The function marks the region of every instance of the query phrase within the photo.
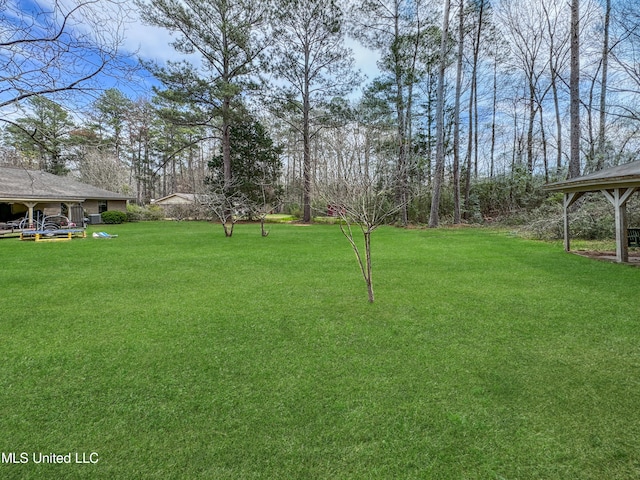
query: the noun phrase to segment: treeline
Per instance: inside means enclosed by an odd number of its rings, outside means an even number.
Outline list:
[[[84,111],[80,119],[74,117],[71,112],[58,103],[45,97],[32,97],[28,102],[28,114],[17,119],[5,128],[3,134],[4,162],[43,170],[59,175],[71,173],[84,182],[113,191],[133,195],[140,204],[170,193],[202,191],[213,147],[203,141],[203,132],[195,127],[181,127],[163,118],[151,101],[143,99],[131,100],[118,90],[111,89],[106,91]]]
[[[570,4],[559,0],[449,0],[448,21],[444,23],[442,3],[419,0],[355,0],[346,4],[328,0],[210,1],[138,0],[143,21],[175,33],[174,49],[192,62],[144,63],[160,84],[145,98],[128,98],[120,90],[107,90],[80,115],[71,115],[62,101],[50,96],[32,96],[25,115],[12,120],[3,133],[4,162],[24,162],[60,174],[70,171],[89,183],[134,194],[139,204],[175,192],[234,194],[251,184],[254,197],[268,191],[279,198],[268,203],[298,214],[306,221],[326,208],[329,187],[357,172],[383,172],[393,180],[398,223],[428,222],[434,207],[447,221],[479,221],[542,205],[541,185],[567,176],[569,157]],[[638,100],[640,81],[636,68],[640,43],[640,5],[619,0],[580,0],[580,172],[587,172],[636,159],[639,143]],[[379,77],[365,80],[355,69],[353,50],[347,47],[355,41],[378,57]]]

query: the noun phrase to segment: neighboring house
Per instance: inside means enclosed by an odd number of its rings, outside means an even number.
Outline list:
[[[103,213],[108,210],[114,210],[126,212],[127,201],[134,198],[128,196],[102,189],[76,181],[70,178],[58,176],[46,172],[15,167],[0,166],[0,223],[26,216],[32,221],[34,217],[34,212],[38,211],[46,215],[65,215],[74,223],[81,224],[86,215]]]
[[[159,206],[163,209],[166,217],[181,220],[179,219],[190,218],[195,219],[200,218],[202,213],[206,210],[206,207],[210,201],[209,196],[205,194],[183,193],[174,193],[158,199],[151,200],[151,204]]]
[[[151,200],[151,204],[158,205],[164,207],[169,207],[177,205],[190,205],[199,204],[200,202],[199,197],[201,196],[191,193],[174,193],[158,199]]]

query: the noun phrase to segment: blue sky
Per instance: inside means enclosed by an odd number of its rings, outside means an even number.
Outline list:
[[[114,16],[109,10],[111,3],[99,1],[91,4],[91,11],[77,11],[68,26],[79,36],[93,36],[92,25],[97,25],[97,29],[105,30],[108,35],[120,31],[122,43],[119,48],[122,55],[120,60],[132,66],[138,64],[138,58],[156,61],[161,64],[169,60],[178,60],[187,59],[197,64],[199,59],[196,54],[190,59],[176,52],[170,45],[173,38],[170,32],[164,29],[147,25],[140,20],[135,6],[128,0],[116,0],[132,10],[126,15],[126,21],[120,25],[107,23]],[[80,0],[7,0],[3,21],[28,27],[26,35],[38,36],[44,33],[48,22],[51,32],[51,24],[61,23],[61,16],[56,20],[51,13],[56,11],[56,6],[66,12],[70,11]],[[131,98],[151,95],[151,85],[158,84],[148,72],[141,72],[131,83],[117,77],[117,73],[103,76],[98,80],[102,89],[117,87]],[[353,40],[349,40],[348,45],[354,52],[357,68],[371,80],[378,74],[376,65],[377,55]],[[88,50],[84,55],[85,64],[91,62],[93,53]],[[99,95],[99,91],[95,91],[93,97]],[[17,37],[25,34],[16,32]],[[94,15],[93,19],[84,15]],[[20,113],[13,111],[12,116]],[[91,99],[87,97],[82,103]],[[40,11],[39,17],[34,15]],[[5,116],[10,113],[5,110]]]
[[[126,39],[125,48],[130,52],[137,52],[138,56],[146,60],[154,60],[162,63],[168,60],[180,60],[186,57],[178,53],[169,45],[173,38],[167,30],[143,24],[140,20],[132,18],[126,28]],[[347,46],[353,50],[357,69],[358,69],[371,80],[376,76],[380,74],[376,65],[378,54],[364,47],[356,41],[352,39],[347,39]],[[198,62],[196,55],[193,61]]]

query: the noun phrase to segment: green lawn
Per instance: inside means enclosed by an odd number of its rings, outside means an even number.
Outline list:
[[[640,269],[564,254],[561,246],[513,238],[505,233],[481,229],[405,230],[382,227],[373,236],[375,304],[370,304],[352,251],[336,226],[270,225],[271,235],[262,239],[257,225],[238,225],[231,240],[215,224],[166,222],[100,227],[119,238],[40,243],[0,240],[0,362],[0,450],[4,455],[0,478],[183,479],[637,479],[640,472]],[[84,454],[98,453],[98,464],[34,464],[32,454]],[[6,464],[10,452],[28,454],[28,464]]]

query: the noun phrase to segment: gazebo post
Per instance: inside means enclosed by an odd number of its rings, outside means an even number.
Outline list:
[[[628,188],[616,188],[612,190],[601,190],[607,199],[611,202],[614,207],[615,213],[616,247],[616,260],[621,263],[628,262],[627,220],[626,209],[626,202],[636,190],[635,186]]]
[[[560,192],[564,193],[565,250],[569,251],[570,246],[568,210],[569,206],[585,193],[601,191],[614,207],[615,213],[616,247],[616,258],[618,262],[628,262],[628,236],[626,212],[626,203],[633,193],[640,190],[640,160],[604,169],[585,175],[545,185],[544,190],[551,192]]]
[[[569,224],[568,211],[569,207],[583,195],[583,192],[572,192],[568,193],[564,193],[564,199],[563,203],[564,211],[564,247],[566,252],[570,252],[570,228]]]

